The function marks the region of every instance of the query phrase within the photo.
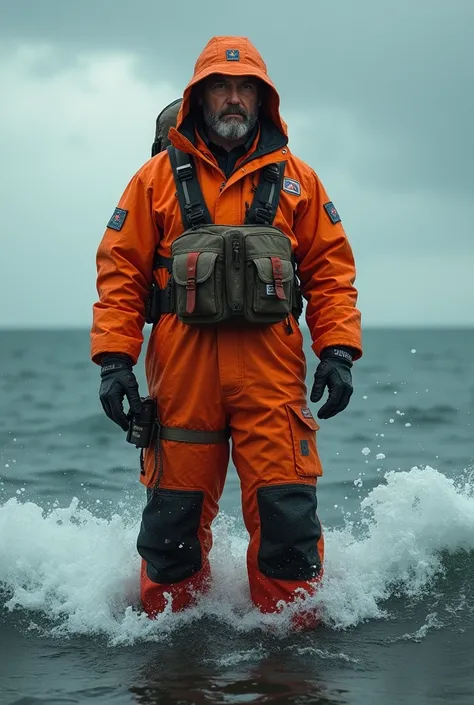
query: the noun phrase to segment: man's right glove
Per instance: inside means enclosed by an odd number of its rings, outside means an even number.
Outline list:
[[[141,410],[141,402],[137,380],[132,370],[132,361],[127,355],[117,354],[110,354],[103,357],[101,361],[101,382],[99,396],[104,410],[107,416],[125,431],[129,429],[129,422],[123,408],[123,398],[127,397],[130,407],[130,411],[134,414],[139,414]]]

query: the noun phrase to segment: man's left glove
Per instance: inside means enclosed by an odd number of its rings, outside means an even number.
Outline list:
[[[101,361],[101,382],[99,396],[104,410],[107,416],[125,431],[129,429],[129,421],[125,415],[122,402],[126,395],[128,400],[132,414],[139,414],[141,410],[141,402],[138,383],[132,369],[132,361],[129,356],[120,354],[110,354],[103,357]]]
[[[316,370],[313,387],[310,396],[311,402],[319,402],[327,385],[329,392],[327,401],[317,413],[318,418],[327,419],[332,417],[344,410],[347,406],[353,391],[351,370],[352,366],[352,358],[351,349],[340,347],[332,347],[323,349],[320,358],[321,360]]]

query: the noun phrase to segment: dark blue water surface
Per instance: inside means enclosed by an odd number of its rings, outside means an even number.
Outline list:
[[[0,331],[0,705],[51,703],[311,703],[373,705],[383,702],[425,705],[439,703],[474,704],[473,660],[474,438],[472,422],[474,410],[474,330],[381,330],[365,331],[365,356],[354,366],[354,395],[346,412],[321,424],[318,441],[325,472],[319,484],[319,514],[325,528],[327,557],[324,584],[317,599],[324,623],[312,632],[296,634],[288,630],[288,615],[279,618],[259,616],[249,600],[245,569],[246,535],[241,521],[239,482],[231,465],[215,529],[215,543],[211,556],[215,585],[198,606],[180,615],[166,613],[153,623],[140,613],[138,601],[138,556],[134,547],[145,493],[139,483],[138,450],[125,442],[123,433],[104,416],[98,398],[98,369],[89,360],[89,331]],[[317,363],[306,340],[309,383]],[[146,393],[142,364],[137,365],[142,394]]]

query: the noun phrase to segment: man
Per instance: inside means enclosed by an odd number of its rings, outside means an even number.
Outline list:
[[[168,134],[174,150],[161,152],[146,163],[130,181],[107,228],[97,254],[99,300],[94,306],[91,359],[102,367],[101,400],[107,415],[126,431],[129,423],[121,404],[126,394],[132,414],[140,411],[140,396],[132,369],[140,354],[146,307],[151,286],[162,293],[176,286],[176,303],[155,319],[146,355],[146,373],[150,396],[155,399],[162,433],[157,443],[146,449],[141,477],[148,496],[137,544],[142,559],[141,599],[150,617],[164,610],[169,594],[173,610],[182,610],[210,585],[211,523],[216,515],[229,461],[229,434],[232,440],[232,457],[241,481],[243,517],[250,537],[247,562],[251,599],[262,612],[276,612],[285,604],[314,593],[323,573],[323,538],[317,514],[316,482],[322,471],[316,444],[317,425],[307,404],[302,336],[289,302],[296,300],[290,258],[294,258],[303,295],[307,301],[306,318],[319,364],[310,398],[317,403],[328,386],[330,396],[317,415],[326,419],[345,409],[352,392],[351,365],[362,353],[353,256],[337,212],[313,169],[289,152],[286,126],[279,113],[279,97],[259,53],[245,37],[216,37],[210,40],[196,63],[194,75],[185,90],[176,125]],[[240,291],[244,304],[225,302],[238,315],[244,306],[248,317],[261,315],[266,324],[250,324],[240,315],[223,317],[222,298],[231,295],[224,287],[217,293],[223,275],[213,275],[220,261],[228,277],[254,276]],[[194,245],[187,248],[182,237],[192,213],[202,218],[205,207],[214,226],[190,230]],[[213,248],[222,232],[233,235],[232,253],[221,256]],[[198,182],[205,202],[202,209],[187,193]],[[241,260],[240,243],[247,253],[255,247],[254,260]],[[253,204],[257,192],[266,202],[256,215]],[[258,191],[260,180],[269,189],[264,199]],[[291,256],[271,250],[289,245]],[[203,325],[212,313],[221,323]],[[171,163],[181,153],[187,163]],[[268,324],[276,311],[282,320]],[[205,310],[199,325],[193,324]]]

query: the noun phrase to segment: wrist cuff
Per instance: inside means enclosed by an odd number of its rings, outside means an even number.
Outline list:
[[[341,347],[327,347],[322,351],[321,356],[321,360],[325,359],[329,357],[337,358],[351,364],[353,363],[353,357],[347,348]]]
[[[102,358],[101,365],[101,375],[106,374],[112,371],[117,370],[125,369],[130,370],[132,369],[132,361],[128,356],[124,355],[120,355],[114,356],[110,355]]]

